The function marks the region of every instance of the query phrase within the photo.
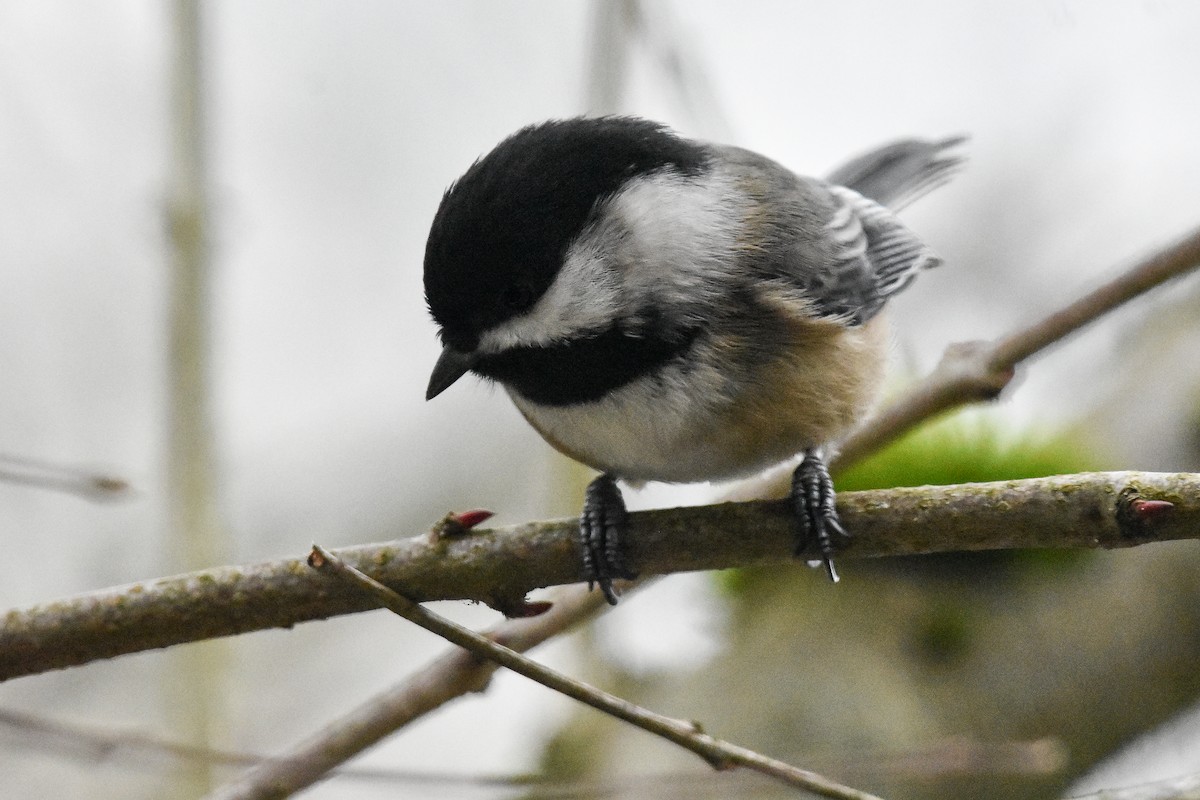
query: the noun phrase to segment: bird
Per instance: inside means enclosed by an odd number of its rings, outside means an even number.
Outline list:
[[[814,547],[831,581],[837,582],[834,548],[849,537],[838,516],[827,460],[832,447],[870,412],[883,379],[889,340],[882,311],[889,300],[941,259],[896,217],[893,211],[947,181],[963,161],[954,151],[965,137],[899,140],[846,163],[824,180],[801,176],[768,157],[743,148],[688,138],[660,123],[630,115],[557,119],[526,126],[499,142],[446,189],[430,227],[424,257],[424,296],[443,348],[429,379],[426,398],[434,399],[468,372],[502,386],[527,422],[555,449],[601,473],[587,486],[580,521],[581,571],[612,605],[619,600],[612,581],[637,577],[626,561],[625,544],[633,534],[618,480],[628,485],[722,481],[751,475],[798,457],[791,484],[796,557]]]

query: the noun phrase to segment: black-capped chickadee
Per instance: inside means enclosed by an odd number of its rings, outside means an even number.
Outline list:
[[[962,139],[899,142],[860,157],[824,181],[799,176],[770,159],[744,149],[689,140],[654,122],[627,116],[552,121],[520,129],[471,166],[445,193],[429,234],[424,265],[426,298],[444,347],[427,388],[433,399],[468,371],[501,384],[529,423],[557,450],[603,473],[588,486],[581,524],[584,572],[615,603],[612,579],[632,577],[620,545],[629,523],[616,481],[702,482],[747,476],[803,453],[791,486],[797,521],[796,554],[814,543],[833,581],[833,537],[846,536],[835,512],[833,486],[820,449],[839,439],[869,411],[882,379],[888,340],[879,310],[923,269],[939,263],[937,257],[883,205],[904,203],[945,181],[960,162],[947,151]]]

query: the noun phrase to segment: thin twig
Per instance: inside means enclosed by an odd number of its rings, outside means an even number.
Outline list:
[[[302,764],[257,753],[191,745],[165,737],[133,730],[56,719],[7,708],[0,708],[0,730],[11,731],[9,746],[65,760],[119,767],[160,769],[164,759],[199,761],[225,767],[255,767],[278,763]],[[1011,775],[1045,775],[1061,771],[1067,757],[1060,742],[1053,739],[1001,741],[981,741],[960,737],[950,737],[908,749],[876,748],[807,752],[800,760],[816,760],[845,772],[875,777],[928,780],[950,776]],[[600,780],[575,780],[528,772],[496,773],[414,769],[356,764],[338,767],[330,772],[341,779],[400,787],[423,786],[442,788],[522,788],[538,800],[609,797],[669,785],[679,797],[709,796],[732,788],[732,784],[714,783],[711,773],[685,769],[637,774]],[[456,647],[449,651],[465,662],[494,671],[498,666]],[[493,629],[484,634],[493,639]]]
[[[83,468],[55,463],[33,458],[4,454],[0,454],[0,482],[13,483],[74,494],[92,501],[108,501],[128,496],[130,486],[124,479]]]
[[[457,645],[567,696],[676,744],[696,754],[718,770],[741,766],[775,778],[783,783],[826,797],[848,800],[872,800],[874,796],[842,785],[821,776],[751,750],[705,734],[697,723],[667,717],[648,710],[549,668],[435,613],[378,582],[315,544],[309,562],[315,567],[327,569],[369,593],[384,607]]]
[[[264,761],[240,776],[235,783],[223,788],[226,798],[252,798],[285,797],[328,777],[331,771],[392,733],[453,699],[472,692],[484,691],[498,666],[456,646],[397,685],[369,699],[316,732],[304,741],[294,746],[283,756]],[[552,605],[547,612],[537,617],[505,620],[485,633],[486,638],[520,652],[528,650],[586,620],[608,605],[599,592],[590,592],[581,586],[560,587],[551,595]],[[637,587],[630,584],[622,587],[626,596]]]
[[[1085,795],[1074,795],[1069,800],[1200,800],[1200,774],[1192,774],[1173,779],[1115,789],[1106,789]]]
[[[169,244],[170,279],[167,297],[166,410],[166,552],[171,569],[197,569],[209,564],[227,562],[233,547],[217,511],[210,357],[211,239],[205,47],[205,12],[199,0],[173,0],[167,13],[171,28],[169,141],[170,152],[164,220]],[[227,666],[220,643],[174,654],[164,705],[174,727],[196,743],[210,744],[223,726],[221,698]],[[215,777],[206,764],[189,764],[173,781],[181,796],[195,796],[213,786]]]
[[[1139,263],[1110,282],[1030,325],[991,342],[969,342],[950,347],[933,373],[906,392],[902,399],[879,413],[864,427],[841,443],[836,463],[841,466],[857,461],[921,423],[959,406],[997,397],[1011,381],[1018,366],[1031,357],[1057,343],[1121,305],[1162,284],[1200,267],[1200,228]]]

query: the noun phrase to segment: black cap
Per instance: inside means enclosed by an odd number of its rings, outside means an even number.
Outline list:
[[[551,285],[570,244],[586,226],[595,208],[633,177],[669,169],[685,175],[699,174],[706,168],[707,158],[704,147],[678,136],[660,124],[632,117],[601,117],[550,121],[518,130],[477,162],[447,190],[431,227],[423,265],[427,305],[441,329],[442,342],[465,354],[476,348],[480,333],[527,310]]]

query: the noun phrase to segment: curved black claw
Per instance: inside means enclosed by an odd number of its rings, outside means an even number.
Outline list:
[[[637,576],[626,567],[623,550],[623,541],[629,530],[628,514],[621,493],[612,475],[603,474],[592,481],[586,490],[584,507],[580,520],[583,569],[591,589],[594,584],[599,586],[609,604],[617,605],[618,595],[612,585],[613,579],[632,579]]]
[[[841,524],[835,508],[835,497],[832,480],[825,464],[817,450],[806,451],[804,458],[794,472],[791,494],[791,500],[797,520],[795,555],[800,556],[810,543],[815,542],[821,553],[822,560],[831,581],[836,583],[839,579],[832,558],[834,550],[833,538],[845,541],[850,537]]]

